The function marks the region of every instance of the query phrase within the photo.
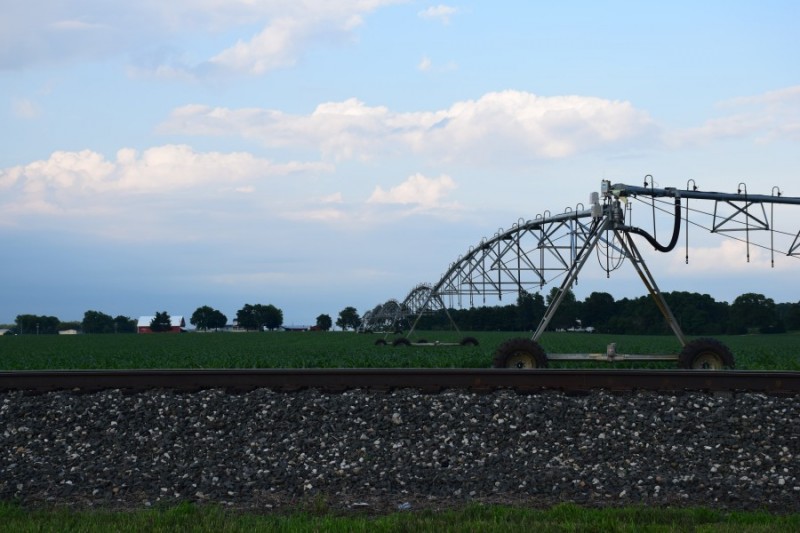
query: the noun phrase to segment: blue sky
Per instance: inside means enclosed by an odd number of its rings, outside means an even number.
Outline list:
[[[54,315],[63,320],[80,320],[87,309],[136,317],[162,310],[188,316],[199,306],[210,305],[231,317],[246,303],[270,303],[284,310],[285,324],[311,324],[321,312],[333,316],[350,304],[362,313],[389,298],[402,299],[416,283],[437,281],[448,265],[475,243],[522,218],[587,202],[602,180],[638,184],[650,173],[658,185],[682,187],[692,178],[705,190],[733,192],[742,181],[751,193],[769,194],[775,185],[787,196],[800,196],[800,32],[800,4],[792,1],[622,2],[414,2],[371,0],[240,1],[188,0],[132,2],[31,0],[4,7],[0,28],[0,234],[2,246],[0,324],[24,313]],[[683,253],[656,256],[649,262],[662,290],[695,290],[728,301],[745,292],[760,292],[780,302],[800,302],[796,258],[783,258],[771,269],[759,255],[747,263],[741,246],[697,235],[690,265],[683,265]],[[629,274],[587,273],[575,291],[580,298],[595,290],[621,297],[643,295],[646,289]],[[786,209],[780,224],[795,233],[800,227],[800,208]]]

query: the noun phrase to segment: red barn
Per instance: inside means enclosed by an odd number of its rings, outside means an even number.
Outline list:
[[[185,319],[181,316],[170,316],[171,326],[170,330],[165,333],[180,333],[185,331]],[[137,325],[137,333],[154,333],[150,328],[150,325],[155,317],[156,316],[140,316]]]

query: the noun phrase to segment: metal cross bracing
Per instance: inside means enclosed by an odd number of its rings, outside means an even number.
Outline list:
[[[700,191],[691,179],[686,189],[656,188],[648,174],[643,187],[602,181],[600,193],[591,193],[588,209],[581,204],[555,216],[547,212],[530,220],[520,220],[507,230],[499,230],[490,238],[485,238],[450,265],[437,283],[430,285],[430,289],[417,293],[414,305],[416,320],[411,328],[410,335],[423,313],[458,305],[482,303],[493,297],[501,300],[505,293],[517,295],[538,290],[560,277],[562,281],[530,341],[537,343],[564,297],[591,255],[595,253],[608,274],[627,260],[631,263],[684,348],[689,344],[681,331],[634,241],[633,236],[642,237],[659,252],[670,252],[676,247],[681,226],[685,225],[686,261],[689,260],[689,227],[696,227],[745,242],[748,262],[752,245],[769,250],[773,264],[776,249],[791,257],[800,256],[800,232],[787,233],[776,229],[774,205],[800,205],[800,197],[786,197],[774,186],[770,195],[749,195],[745,184],[740,182],[737,193]],[[650,232],[632,225],[632,206],[635,200],[649,207],[652,213],[652,228]],[[656,230],[656,215],[664,213],[671,217],[672,228],[671,237],[666,244],[659,242]],[[713,201],[713,210],[704,211],[697,209],[695,200]],[[768,234],[768,243],[760,243],[753,237],[759,232]],[[613,359],[618,355],[609,347],[603,357]],[[704,215],[711,221],[706,226],[696,221]],[[783,247],[776,245],[776,237],[785,241]]]
[[[430,284],[421,283],[412,288],[402,302],[391,299],[367,312],[363,315],[359,331],[381,331],[389,333],[402,329],[409,318],[431,312],[436,309],[444,309],[447,313],[447,309],[438,294],[434,293]]]
[[[460,306],[466,300],[471,307],[477,298],[481,298],[484,304],[487,296],[497,296],[500,300],[504,294],[529,292],[540,289],[554,276],[564,271],[575,261],[578,249],[590,234],[590,212],[586,210],[563,213],[557,216],[543,215],[531,221],[516,223],[510,230],[500,231],[491,239],[481,241],[477,247],[471,248],[464,257],[458,259],[432,288],[433,293],[450,299],[455,298]]]
[[[407,312],[398,301],[393,298],[382,304],[380,304],[371,310],[366,312],[362,318],[359,331],[393,331],[396,325],[402,318],[408,314]]]
[[[746,259],[750,261],[750,248],[754,246],[769,251],[773,267],[776,250],[785,249],[785,255],[793,257],[800,255],[800,232],[787,232],[779,230],[775,225],[775,206],[780,204],[793,205],[800,204],[800,198],[784,196],[777,187],[773,187],[770,195],[749,195],[745,183],[739,183],[737,193],[706,192],[698,190],[692,179],[688,181],[686,190],[664,189],[614,185],[620,188],[620,197],[636,199],[640,196],[650,196],[654,216],[656,211],[664,211],[663,202],[658,206],[658,199],[668,197],[685,199],[683,211],[683,217],[687,255],[686,259],[688,264],[688,253],[689,227],[694,226],[704,230],[744,242],[746,246]],[[689,199],[713,200],[713,211],[705,211],[690,207]],[[769,241],[761,243],[753,241],[753,232],[761,232],[768,233]],[[697,216],[704,216],[710,220],[706,226],[695,221]],[[783,246],[776,244],[776,238],[783,241]],[[769,215],[766,208],[769,204]]]

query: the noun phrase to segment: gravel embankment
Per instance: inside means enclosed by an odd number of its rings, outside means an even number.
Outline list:
[[[519,503],[540,506],[566,501],[589,505],[702,505],[730,509],[767,509],[780,512],[800,512],[800,403],[797,399],[745,394],[719,396],[695,393],[680,395],[594,393],[584,397],[547,393],[526,396],[504,391],[484,395],[453,391],[430,395],[408,390],[387,393],[358,391],[327,395],[312,391],[285,394],[262,390],[236,396],[213,390],[189,394],[156,391],[127,395],[116,390],[84,395],[61,393],[32,396],[16,392],[0,394],[0,500],[105,507],[139,507],[183,501],[214,502],[262,510],[296,503],[323,502],[333,507],[381,510],[458,505],[473,501]]]

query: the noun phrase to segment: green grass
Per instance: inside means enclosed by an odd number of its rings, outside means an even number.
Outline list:
[[[438,532],[551,531],[645,532],[650,531],[779,532],[800,530],[800,515],[775,515],[759,512],[726,512],[695,508],[683,509],[634,507],[628,508],[588,509],[569,504],[558,505],[549,509],[530,509],[501,506],[470,505],[465,508],[441,511],[424,510],[377,515],[355,514],[346,515],[305,510],[289,513],[256,514],[238,512],[215,506],[180,505],[172,508],[116,512],[110,511],[74,511],[66,509],[25,509],[15,505],[0,503],[0,530],[19,532],[70,532],[207,531],[211,532],[266,531],[398,532],[434,531]]]
[[[430,341],[455,342],[468,335],[476,337],[480,343],[477,347],[446,346],[426,347],[399,347],[374,345],[383,335],[334,332],[272,332],[268,333],[203,333],[146,335],[126,334],[61,336],[29,335],[0,337],[0,370],[48,369],[189,368],[323,368],[346,367],[400,367],[481,368],[490,366],[494,350],[505,340],[515,337],[531,337],[527,332],[418,332],[414,337]],[[717,338],[727,344],[736,357],[737,368],[756,370],[800,370],[800,334],[724,336]],[[649,336],[566,333],[546,333],[540,342],[548,353],[605,352],[608,343],[616,341],[618,353],[677,353],[681,347],[673,336]],[[615,367],[641,367],[674,368],[673,363],[653,363],[628,362],[615,363]],[[551,367],[609,367],[606,363],[551,362]]]

